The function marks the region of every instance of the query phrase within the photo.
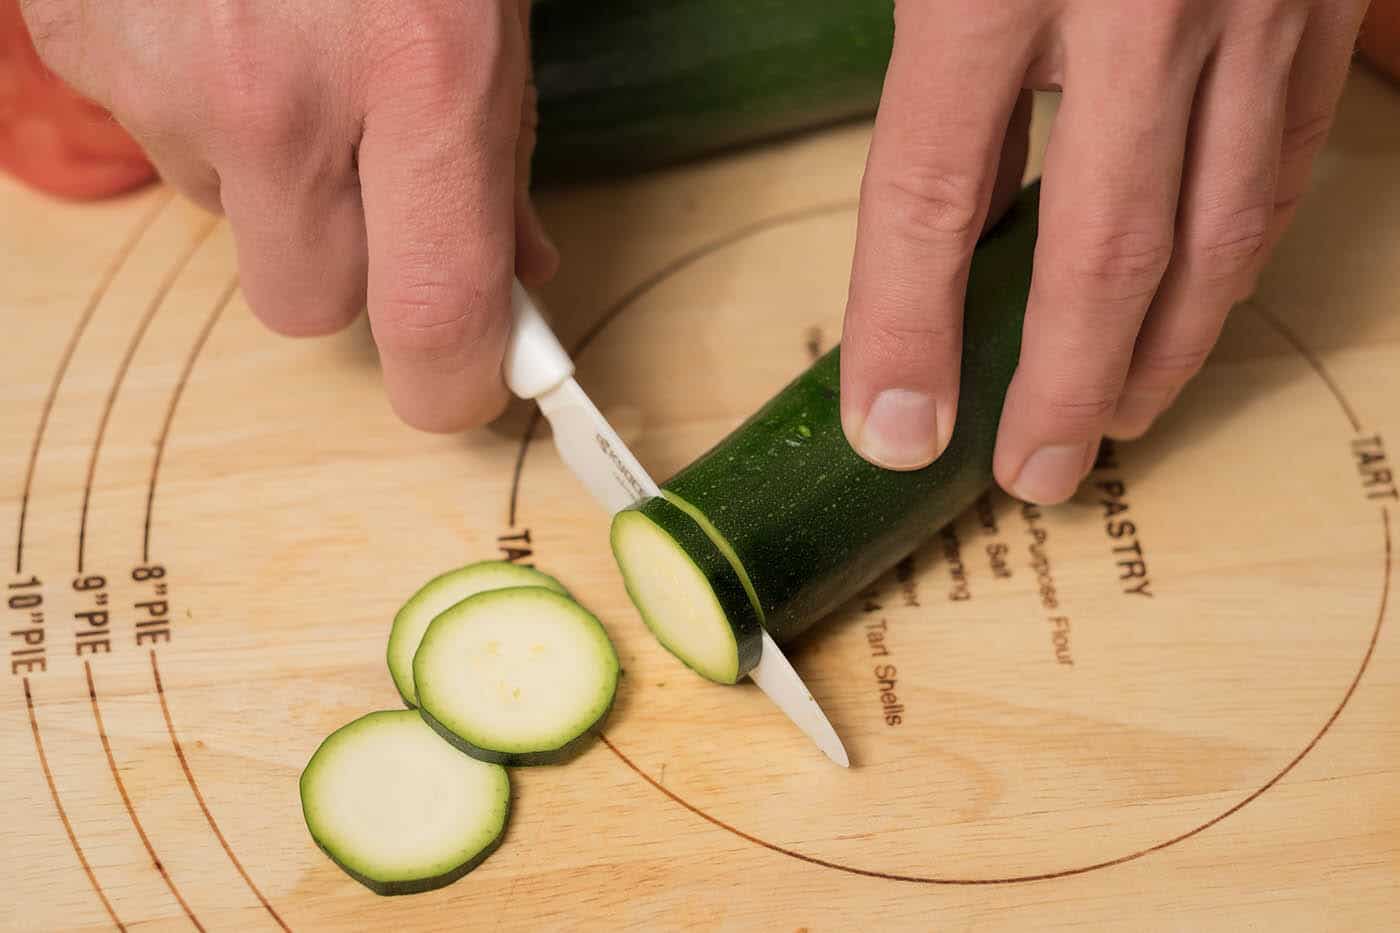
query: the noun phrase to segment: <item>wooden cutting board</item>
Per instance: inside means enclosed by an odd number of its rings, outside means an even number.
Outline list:
[[[11,929],[811,929],[1384,929],[1400,915],[1400,593],[1394,592],[1400,536],[1400,91],[1357,73],[1309,197],[1255,298],[1234,314],[1212,362],[1148,439],[1110,448],[1074,503],[1042,511],[994,494],[791,652],[853,754],[849,772],[831,766],[751,688],[702,683],[657,646],[631,610],[606,550],[606,523],[521,408],[490,429],[455,438],[417,434],[388,411],[366,327],[315,341],[276,338],[254,322],[238,291],[229,227],[159,189],[102,206],[70,206],[0,186],[0,392],[0,523],[9,674],[0,692],[2,924]],[[854,127],[683,171],[546,196],[543,207],[567,260],[547,298],[588,388],[653,472],[664,477],[704,449],[838,338],[867,127]],[[533,562],[557,575],[607,623],[627,672],[604,737],[569,766],[515,771],[514,814],[505,846],[462,882],[426,896],[379,899],[337,871],[307,837],[297,798],[297,774],[323,736],[362,712],[398,705],[382,656],[391,614],[431,574],[493,555]]]

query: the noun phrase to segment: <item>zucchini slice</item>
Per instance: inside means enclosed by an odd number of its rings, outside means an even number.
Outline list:
[[[627,590],[644,621],[665,648],[702,676],[721,683],[734,684],[758,663],[761,652],[761,621],[755,599],[739,564],[729,556],[689,509],[669,497],[649,499],[644,505],[618,513],[611,528],[611,545]]]
[[[394,618],[387,646],[387,662],[392,679],[405,703],[412,707],[418,704],[413,675],[413,659],[423,635],[434,617],[454,604],[483,591],[520,586],[539,586],[567,595],[566,589],[554,578],[535,569],[498,560],[490,560],[471,564],[437,576],[422,586],[403,606]]]
[[[546,764],[564,760],[580,749],[587,733],[604,717],[612,705],[620,670],[616,653],[603,627],[593,615],[566,596],[541,587],[518,587],[482,592],[450,607],[431,622],[415,655],[413,671],[422,717],[442,736],[462,750],[482,760],[513,765]]]
[[[615,515],[612,546],[623,577],[640,614],[662,643],[703,676],[726,684],[734,682],[733,648],[721,644],[726,625],[742,649],[747,614],[753,612],[779,645],[791,640],[856,594],[970,506],[993,482],[992,461],[1003,401],[1017,363],[1037,233],[1039,184],[1027,187],[1001,222],[982,239],[974,254],[967,287],[963,326],[962,381],[955,432],[942,457],[922,470],[903,472],[880,469],[861,458],[846,440],[840,420],[840,347],[827,353],[718,444],[663,485],[663,494]],[[755,598],[752,609],[733,594],[738,578]],[[699,523],[680,522],[678,511]]]
[[[504,768],[472,758],[446,744],[412,709],[372,712],[338,729],[322,742],[300,776],[300,795],[306,824],[318,846],[345,872],[380,896],[416,893],[448,885],[476,867],[498,846],[506,826],[510,802],[510,781]]]

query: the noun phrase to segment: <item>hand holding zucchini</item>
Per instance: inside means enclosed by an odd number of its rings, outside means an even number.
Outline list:
[[[992,459],[1002,403],[1016,365],[1037,230],[1038,184],[1023,191],[1004,219],[978,246],[971,266],[964,319],[963,376],[956,430],[945,453],[929,467],[913,472],[886,471],[862,459],[846,441],[839,415],[839,348],[828,353],[711,450],[662,485],[666,498],[650,500],[615,516],[611,542],[627,588],[643,618],[667,648],[708,679],[732,684],[757,660],[759,638],[753,614],[779,643],[790,640],[862,589],[968,507],[992,482]]]

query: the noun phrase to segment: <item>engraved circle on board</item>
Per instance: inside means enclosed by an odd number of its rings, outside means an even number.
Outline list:
[[[848,746],[855,768],[812,767],[818,752],[751,687],[710,685],[684,670],[645,631],[619,586],[596,608],[613,633],[628,676],[605,740],[621,759],[672,800],[750,842],[835,869],[933,884],[1012,882],[1082,872],[1139,857],[1205,830],[1267,790],[1311,750],[1355,689],[1379,633],[1390,566],[1388,525],[1356,493],[1346,446],[1354,432],[1326,375],[1268,314],[1234,314],[1211,363],[1146,440],[1117,448],[1070,505],[1033,514],[998,494],[788,650]],[[676,262],[629,293],[576,348],[580,379],[649,469],[662,479],[707,449],[839,335],[853,228],[850,206],[831,206],[755,225]],[[514,526],[532,528],[538,557],[565,577],[607,574],[606,524],[552,453],[526,454],[547,440],[535,429],[521,447],[511,505]],[[1337,458],[1291,465],[1285,437],[1301,434],[1335,446]],[[1319,587],[1333,594],[1319,614],[1293,595]],[[1377,563],[1385,568],[1377,616]],[[1271,424],[1286,413],[1288,433]]]

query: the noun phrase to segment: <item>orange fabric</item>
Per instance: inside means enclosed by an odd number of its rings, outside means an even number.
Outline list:
[[[0,0],[0,171],[8,172],[31,186],[56,195],[77,199],[98,199],[135,188],[154,180],[155,170],[140,148],[106,111],[75,93],[44,67],[37,56],[15,0]]]

